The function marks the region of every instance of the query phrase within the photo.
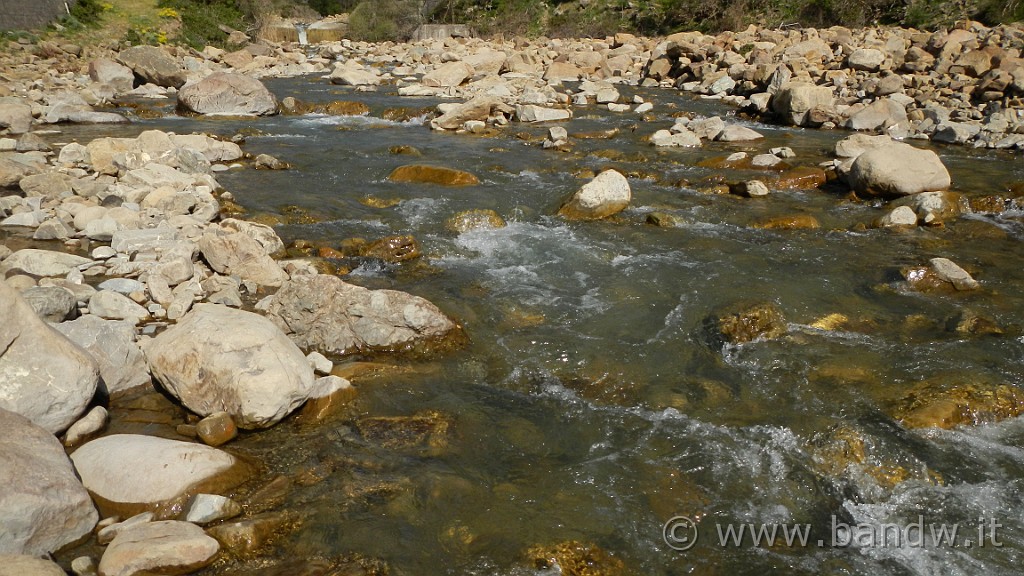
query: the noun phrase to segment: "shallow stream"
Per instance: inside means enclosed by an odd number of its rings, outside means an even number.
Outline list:
[[[584,107],[566,127],[573,134],[619,130],[611,139],[574,139],[570,153],[540,148],[547,126],[513,125],[490,137],[433,133],[420,117],[398,122],[381,120],[385,108],[431,108],[433,100],[344,91],[316,77],[267,81],[275,95],[308,101],[361,100],[371,114],[359,117],[296,116],[253,120],[165,118],[135,122],[124,135],[146,129],[247,135],[246,152],[270,154],[294,166],[285,172],[236,169],[216,177],[252,215],[302,207],[318,222],[278,225],[280,236],[336,246],[346,239],[412,234],[422,245],[424,258],[401,264],[361,263],[344,279],[357,284],[403,290],[428,298],[463,325],[471,342],[459,351],[425,361],[405,361],[382,377],[357,379],[358,400],[332,420],[309,427],[294,419],[228,445],[294,482],[278,508],[297,513],[299,525],[264,552],[273,559],[330,558],[355,554],[384,561],[393,574],[533,574],[537,568],[526,550],[575,540],[619,557],[631,574],[1017,574],[1024,555],[1024,419],[949,430],[906,430],[892,417],[894,405],[917,383],[934,378],[1024,385],[1023,213],[965,216],[939,227],[898,232],[860,227],[884,214],[880,203],[856,201],[840,191],[775,191],[764,200],[701,193],[710,184],[765,176],[760,172],[697,167],[698,161],[739,151],[760,153],[781,145],[795,150],[794,165],[816,165],[845,134],[746,123],[768,138],[745,144],[708,143],[701,149],[655,149],[641,138],[672,124],[672,113],[732,114],[727,107],[663,89],[637,92],[655,104],[656,121]],[[790,324],[783,339],[723,347],[709,344],[703,321],[715,310],[739,301],[774,302]],[[954,188],[969,197],[998,194],[1024,179],[1021,156],[943,146],[936,149],[952,173]],[[629,209],[607,222],[569,222],[553,215],[562,201],[585,181],[580,175],[612,166],[629,175],[634,197]],[[973,273],[983,288],[971,294],[925,295],[903,288],[899,268],[948,257]],[[921,521],[925,532],[944,523],[961,525],[958,546],[917,545],[910,539],[845,542],[832,525],[905,526]],[[808,545],[720,545],[718,532],[729,524],[808,523],[813,529]],[[390,170],[412,162],[464,169],[480,177],[480,185],[456,188],[388,182]],[[492,208],[509,223],[504,228],[451,233],[444,222],[458,211]],[[679,514],[697,520],[699,542],[687,551],[674,551],[663,538],[664,522]],[[870,462],[850,465],[821,446],[847,432],[862,440]],[[770,230],[751,226],[767,217],[809,212],[822,224],[818,229]],[[965,336],[949,328],[967,311],[1003,327],[1003,335]],[[978,518],[997,520],[997,546],[977,546]],[[85,140],[110,133],[107,128],[70,128],[59,138]],[[849,318],[840,330],[823,330],[810,325],[833,313]],[[644,222],[651,211],[676,217],[676,225],[662,228]],[[423,156],[391,154],[394,146],[414,146]],[[205,573],[243,573],[223,561]]]

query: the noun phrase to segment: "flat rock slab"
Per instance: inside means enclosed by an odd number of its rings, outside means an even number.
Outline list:
[[[188,574],[211,563],[221,547],[217,540],[205,534],[202,528],[188,522],[172,521],[157,521],[140,524],[121,530],[107,548],[98,566],[100,576],[131,576],[156,573],[169,575]]]
[[[141,435],[119,434],[100,438],[87,443],[70,455],[86,487],[105,516],[114,515],[126,516],[150,510],[162,513],[181,505],[191,495],[202,492],[214,493],[232,487],[246,478],[247,467],[230,454],[204,445]]]
[[[79,480],[63,448],[54,436],[23,417],[0,408],[0,485],[4,486],[0,493],[0,554],[16,554],[45,555],[81,538],[90,532],[98,520],[98,515],[88,494]],[[12,571],[11,564],[0,560],[0,574],[16,574],[20,576],[31,572]]]
[[[70,272],[77,269],[81,266],[93,263],[91,259],[67,253],[36,249],[23,249],[15,252],[0,264],[0,274],[14,270],[18,270],[34,276],[49,277],[65,276]]]

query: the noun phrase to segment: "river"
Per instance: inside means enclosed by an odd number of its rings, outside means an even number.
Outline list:
[[[739,151],[759,153],[780,145],[795,150],[794,165],[816,165],[847,132],[794,129],[740,121],[725,106],[672,91],[620,88],[655,103],[655,121],[583,107],[566,126],[570,135],[618,129],[611,139],[574,139],[571,152],[541,149],[545,126],[512,125],[489,137],[432,132],[421,118],[386,122],[384,109],[436,106],[435,100],[397,97],[392,91],[350,92],[317,77],[268,80],[274,94],[308,101],[355,100],[370,106],[369,116],[284,116],[250,120],[167,117],[134,122],[124,135],[147,129],[247,135],[246,152],[268,153],[293,165],[289,171],[232,170],[216,177],[252,215],[302,208],[312,218],[275,227],[286,243],[300,238],[337,247],[345,239],[411,234],[422,244],[424,258],[401,264],[353,261],[349,283],[403,290],[428,298],[464,326],[470,344],[443,357],[401,362],[404,369],[356,382],[359,398],[339,416],[313,427],[291,419],[270,430],[245,435],[226,448],[264,463],[266,475],[294,480],[281,506],[302,520],[265,553],[274,558],[333,558],[353,554],[383,560],[394,574],[542,574],[526,550],[572,540],[596,546],[622,561],[633,574],[1017,574],[1024,547],[1024,421],[1013,419],[950,430],[906,430],[893,417],[893,407],[914,384],[931,379],[1024,384],[1024,269],[1021,265],[1024,212],[965,216],[941,226],[899,232],[862,227],[883,214],[881,202],[855,201],[838,191],[776,191],[763,200],[701,193],[707,185],[762,176],[764,172],[699,167],[697,162]],[[789,332],[781,339],[722,347],[710,343],[703,325],[710,312],[739,301],[774,302],[785,315]],[[970,197],[998,194],[1024,178],[1020,155],[936,146],[959,191]],[[553,214],[589,173],[613,166],[629,176],[634,198],[628,210],[608,222],[568,222]],[[767,135],[756,143],[709,143],[699,149],[656,149],[642,140],[680,112],[725,116]],[[933,257],[947,257],[974,273],[983,289],[965,294],[920,294],[902,286],[899,267],[926,263]],[[398,165],[421,162],[466,170],[480,177],[480,185],[454,188],[388,182],[387,175]],[[764,524],[810,525],[813,534],[806,545],[721,543],[721,529]],[[457,211],[493,208],[509,225],[455,235],[444,224]],[[676,515],[695,519],[700,538],[690,550],[676,551],[664,539],[665,522]],[[907,527],[920,522],[923,530],[959,524],[958,545],[917,545]],[[822,224],[818,229],[774,230],[751,226],[767,217],[809,213]],[[966,312],[1002,326],[1002,335],[966,336],[949,329]],[[866,529],[894,525],[904,536],[846,542],[838,524]],[[851,436],[868,461],[850,464],[828,447]],[[111,132],[108,127],[76,127],[58,136],[83,140]],[[1001,523],[986,547],[977,545],[979,519]],[[832,313],[849,320],[834,331],[811,326]],[[646,224],[651,212],[674,216],[673,227]],[[230,560],[203,573],[239,573]],[[391,154],[394,146],[413,146],[422,156]]]

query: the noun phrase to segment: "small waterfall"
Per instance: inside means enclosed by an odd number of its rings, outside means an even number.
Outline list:
[[[307,35],[307,31],[308,25],[303,23],[296,23],[295,26],[297,30],[298,36],[298,41],[300,45],[304,46],[308,44]]]

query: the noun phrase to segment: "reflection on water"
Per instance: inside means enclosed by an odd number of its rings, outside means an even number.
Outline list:
[[[412,264],[360,268],[350,282],[406,290],[430,299],[463,323],[472,341],[468,348],[430,364],[357,383],[360,397],[349,411],[324,424],[307,426],[291,421],[231,445],[267,464],[268,472],[298,479],[284,506],[302,515],[302,525],[275,548],[278,557],[335,557],[352,553],[385,560],[396,574],[532,574],[527,549],[570,541],[598,545],[636,574],[1012,574],[1024,549],[1022,424],[1017,419],[952,431],[906,431],[892,419],[894,406],[917,382],[954,373],[1017,386],[1023,384],[1021,214],[973,215],[939,228],[895,232],[860,228],[883,213],[878,203],[852,201],[840,192],[796,191],[749,199],[700,193],[708,185],[757,177],[765,173],[697,167],[699,161],[737,151],[763,152],[774,146],[792,147],[797,165],[816,165],[842,134],[752,125],[767,135],[765,141],[736,145],[712,143],[699,150],[657,150],[640,141],[682,111],[724,115],[728,110],[669,92],[644,92],[662,118],[656,122],[593,111],[567,125],[570,134],[620,129],[613,139],[576,139],[570,153],[541,150],[545,127],[513,126],[494,138],[432,133],[419,118],[403,122],[380,120],[388,107],[424,108],[435,102],[339,90],[318,80],[292,79],[269,82],[279,97],[292,95],[305,100],[358,99],[371,106],[367,118],[283,117],[253,121],[158,119],[134,126],[228,134],[252,127],[246,151],[272,154],[295,167],[282,172],[235,170],[217,177],[254,214],[295,206],[311,210],[321,222],[278,226],[284,240],[306,239],[338,246],[345,239],[411,234],[422,244],[430,271],[410,272]],[[712,536],[715,523],[808,523],[823,535],[834,518],[853,525],[916,522],[921,514],[930,522],[976,524],[979,517],[998,517],[1004,547],[718,546]],[[633,205],[610,222],[573,223],[551,216],[561,201],[583,181],[573,174],[611,166],[631,175]],[[774,301],[785,314],[789,333],[776,341],[711,348],[701,326],[710,312],[738,301]],[[1001,153],[941,147],[956,188],[970,197],[999,193],[1024,178],[1024,162]],[[974,273],[984,288],[975,294],[923,295],[899,288],[899,267],[947,256]],[[385,177],[396,167],[414,161],[470,170],[482,184],[458,188],[390,183]],[[672,551],[662,540],[662,525],[675,514],[698,518],[703,540],[686,553]],[[493,208],[509,225],[453,235],[443,225],[455,212]],[[366,418],[404,416],[424,431],[396,440],[368,431]],[[757,229],[752,223],[794,213],[812,213],[822,227],[795,231]],[[1003,335],[973,335],[950,328],[968,312],[1001,326]],[[644,224],[652,211],[674,216],[671,228]],[[390,154],[394,146],[412,146],[420,157]],[[845,321],[826,330],[814,322],[831,316]],[[366,197],[389,200],[387,209],[367,206]]]

